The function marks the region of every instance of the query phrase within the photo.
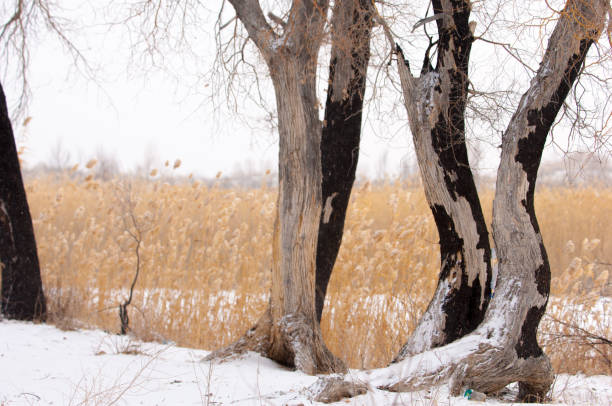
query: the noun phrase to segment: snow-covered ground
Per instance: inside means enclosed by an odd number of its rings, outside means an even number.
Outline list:
[[[19,405],[298,405],[314,405],[307,388],[318,379],[286,368],[255,354],[222,363],[200,362],[207,352],[169,345],[145,343],[99,331],[62,331],[50,325],[39,325],[4,320],[0,322],[0,406]],[[555,383],[553,397],[554,404],[612,405],[612,376],[591,377],[560,375]],[[337,404],[367,405],[470,405],[475,403],[464,398],[449,396],[445,386],[425,391],[397,394],[374,390],[366,394]],[[513,394],[511,390],[500,399],[488,399],[487,404],[507,404]]]

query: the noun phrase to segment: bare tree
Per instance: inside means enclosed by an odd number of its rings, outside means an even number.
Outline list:
[[[7,317],[28,320],[37,319],[44,320],[46,316],[46,306],[43,292],[35,239],[24,187],[4,90],[0,84],[0,135],[3,157],[0,172],[0,223],[1,232],[0,253],[2,264],[2,311]],[[28,1],[22,0],[12,0],[0,3],[0,57],[5,62],[0,69],[0,74],[11,79],[8,83],[18,93],[16,106],[11,112],[11,117],[18,118],[22,116],[28,103],[30,91],[28,77],[30,61],[30,52],[37,35],[43,32],[50,32],[72,54],[76,66],[82,66],[91,72],[83,56],[66,34],[68,32],[67,21],[59,17],[57,6],[52,2],[45,0]]]
[[[240,20],[265,61],[274,87],[276,99],[280,148],[279,155],[279,192],[273,242],[272,289],[269,307],[254,327],[240,340],[228,348],[212,354],[212,358],[248,350],[255,350],[281,363],[295,367],[309,374],[343,371],[346,366],[324,346],[315,310],[315,281],[317,240],[321,210],[321,123],[318,116],[318,100],[316,94],[316,75],[318,55],[324,36],[324,27],[327,17],[328,1],[306,0],[292,2],[285,19],[271,14],[276,29],[267,21],[258,0],[229,0]]]
[[[468,157],[465,133],[465,115],[468,92],[469,76],[468,70],[471,45],[474,40],[469,21],[471,7],[469,1],[445,1],[433,0],[433,11],[438,30],[436,67],[432,66],[430,53],[435,43],[430,36],[419,79],[410,76],[410,67],[399,48],[400,77],[416,153],[426,197],[434,218],[439,236],[441,267],[436,292],[411,336],[394,361],[399,361],[411,355],[449,343],[475,329],[483,319],[489,301],[491,289],[491,252],[488,233]]]
[[[0,160],[0,265],[2,274],[1,311],[7,318],[23,320],[46,320],[46,303],[43,291],[39,264],[33,227],[21,173],[15,141],[2,85],[0,83],[0,149],[2,156]]]
[[[120,334],[125,336],[130,330],[128,308],[132,303],[135,288],[139,277],[144,267],[144,263],[141,250],[146,233],[151,229],[150,225],[153,220],[152,216],[146,214],[139,217],[136,213],[136,203],[133,198],[132,184],[128,181],[118,183],[115,197],[118,205],[122,208],[122,223],[124,232],[128,235],[132,246],[128,247],[125,251],[133,253],[135,258],[134,273],[128,292],[128,296],[119,305]]]
[[[553,379],[552,368],[536,339],[536,331],[547,304],[550,290],[550,268],[534,209],[534,194],[539,164],[548,134],[571,88],[583,70],[588,50],[602,33],[610,4],[608,0],[568,0],[559,15],[540,66],[523,96],[502,138],[502,155],[498,170],[493,217],[493,236],[499,260],[499,268],[494,295],[484,315],[484,319],[474,331],[446,345],[409,356],[389,367],[363,373],[355,378],[376,387],[394,391],[410,391],[449,381],[453,395],[457,395],[465,387],[488,393],[498,391],[511,382],[519,382],[519,398],[526,400],[544,399]],[[453,75],[462,65],[463,50],[468,44],[460,40],[471,40],[472,31],[465,31],[471,5],[469,1],[433,1],[435,13],[433,17],[439,28],[438,68],[455,64],[457,68],[438,72],[428,67],[417,77],[412,76],[398,46],[398,69],[409,117],[427,117],[429,123],[448,122],[461,116],[461,111],[440,109],[439,100],[454,100],[467,90],[463,84],[466,79],[463,75]],[[436,138],[417,148],[433,149],[425,163],[419,155],[419,167],[445,174],[438,182],[436,192],[443,194],[447,184],[459,178],[458,169],[448,170],[444,164],[444,159],[435,154]],[[474,211],[467,211],[455,219],[474,221]],[[443,35],[456,36],[457,40],[443,41]],[[392,33],[388,31],[389,39],[393,41]],[[323,397],[331,398],[329,394],[321,393]],[[446,57],[450,64],[441,63]]]

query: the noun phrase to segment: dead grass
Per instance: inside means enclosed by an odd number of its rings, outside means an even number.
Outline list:
[[[141,270],[130,312],[130,327],[137,338],[208,349],[218,348],[233,341],[255,322],[266,306],[270,281],[271,241],[277,190],[264,187],[257,189],[223,189],[217,186],[208,187],[193,180],[172,184],[157,180],[131,179],[136,219],[148,229],[141,246]],[[435,226],[420,186],[390,183],[379,185],[363,184],[356,187],[350,205],[343,245],[331,280],[322,325],[323,334],[330,349],[354,367],[364,368],[385,365],[400,347],[430,299],[437,280],[439,256]],[[125,300],[136,263],[133,240],[125,230],[118,181],[103,182],[68,174],[61,178],[39,178],[28,181],[27,188],[35,228],[51,320],[83,323],[112,331],[119,329],[118,305]],[[612,257],[612,243],[609,218],[612,211],[612,189],[590,188],[576,189],[541,189],[536,196],[537,211],[553,271],[552,294],[561,301],[553,316],[568,321],[567,309],[585,309],[568,305],[584,298],[595,307],[600,295],[612,295],[609,288]],[[566,350],[567,339],[544,340],[558,372],[577,369],[587,373],[606,372],[602,365],[588,361],[589,357]],[[483,205],[489,224],[492,191],[483,191]],[[611,337],[610,320],[601,323],[601,333]],[[544,323],[545,333],[554,331],[551,323]],[[568,247],[568,240],[574,242],[574,253]]]

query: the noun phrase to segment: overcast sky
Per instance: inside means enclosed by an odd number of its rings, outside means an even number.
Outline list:
[[[230,174],[238,169],[277,170],[278,137],[265,119],[266,112],[251,103],[238,101],[237,111],[228,110],[222,95],[212,94],[220,88],[210,85],[208,71],[212,68],[215,54],[214,25],[217,10],[212,1],[208,10],[203,9],[197,28],[188,32],[197,57],[188,57],[179,49],[161,50],[166,59],[160,64],[164,69],[151,69],[149,64],[139,60],[140,49],[129,46],[134,39],[129,30],[120,27],[110,30],[108,26],[92,26],[100,15],[76,8],[67,10],[70,16],[79,16],[86,28],[70,32],[76,44],[82,48],[94,67],[95,81],[76,71],[71,58],[57,41],[47,35],[41,35],[33,49],[29,75],[32,93],[27,114],[32,117],[26,128],[15,122],[18,145],[25,147],[24,162],[29,167],[41,162],[52,162],[58,150],[70,154],[70,164],[83,163],[101,151],[116,158],[123,170],[131,170],[151,158],[160,168],[165,160],[182,159],[180,173],[213,176],[219,171]],[[366,115],[358,173],[375,177],[383,172],[396,176],[402,165],[414,165],[410,136],[399,94],[387,88],[380,110],[369,110]],[[525,73],[512,66],[512,58],[480,41],[473,46],[472,70],[482,71],[472,79],[484,89],[496,80],[515,81],[525,77]],[[499,134],[488,134],[481,148],[485,155],[479,165],[492,173],[496,168],[498,151],[493,147]],[[416,45],[415,59],[419,65],[422,52]],[[501,67],[491,63],[491,54],[496,56]],[[5,84],[9,102],[15,98]],[[320,91],[319,98],[324,106],[325,94]],[[66,0],[65,5],[84,3]],[[523,80],[522,91],[528,84],[528,80]]]
[[[130,39],[124,29],[92,28],[73,32],[71,37],[93,64],[95,78],[91,78],[73,66],[73,59],[53,36],[42,35],[33,49],[29,73],[31,95],[26,114],[32,118],[26,127],[14,122],[19,147],[24,147],[23,162],[28,168],[43,162],[54,163],[59,152],[69,157],[70,165],[85,162],[100,152],[115,157],[123,170],[131,170],[152,158],[160,168],[165,160],[181,159],[182,163],[179,173],[213,176],[220,171],[227,174],[240,170],[277,170],[278,139],[274,130],[266,120],[266,111],[251,103],[240,103],[231,111],[222,95],[213,95],[214,88],[208,82],[215,55],[214,26],[216,14],[202,15],[204,24],[194,41],[204,45],[197,50],[199,59],[195,62],[177,52],[169,52],[168,66],[153,70],[148,63],[141,63],[138,58],[130,58]],[[381,132],[365,124],[359,167],[360,174],[374,176],[383,172],[398,174],[402,160],[410,159],[411,143],[405,132],[397,133],[406,123],[401,121]],[[10,106],[17,96],[10,93],[10,83],[5,86]],[[326,96],[322,92],[319,97],[323,104]]]

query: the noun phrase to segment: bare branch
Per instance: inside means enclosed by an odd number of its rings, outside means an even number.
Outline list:
[[[7,6],[3,9],[9,12],[9,16],[0,23],[0,57],[7,61],[3,74],[7,75],[12,70],[19,83],[17,86],[20,93],[17,99],[17,105],[12,114],[16,120],[24,114],[30,97],[29,78],[29,69],[31,62],[31,50],[34,46],[34,40],[40,32],[48,32],[69,52],[73,59],[74,65],[82,74],[91,79],[95,78],[94,70],[90,65],[88,60],[68,34],[71,30],[71,22],[61,17],[61,9],[54,3],[48,0],[35,0],[27,2],[23,0],[15,0],[13,6]],[[0,15],[0,22],[4,16]]]
[[[430,22],[442,19],[450,20],[452,23],[452,17],[445,13],[438,13],[431,16],[424,18],[420,20],[413,26],[412,31],[413,32],[419,27],[424,25]]]
[[[408,92],[406,93],[411,95],[416,84],[415,80],[410,71],[410,67],[408,62],[405,58],[401,48],[395,41],[393,33],[383,17],[380,14],[376,6],[373,6],[373,13],[376,23],[382,27],[387,40],[397,56],[397,62],[400,79]]]
[[[244,25],[248,33],[251,40],[253,40],[264,56],[269,55],[271,50],[272,42],[276,39],[276,35],[266,20],[258,0],[229,0],[236,11],[236,15]]]
[[[270,19],[271,20],[280,26],[284,29],[288,28],[287,27],[287,22],[282,19],[272,12],[270,12],[269,11],[268,16]]]

